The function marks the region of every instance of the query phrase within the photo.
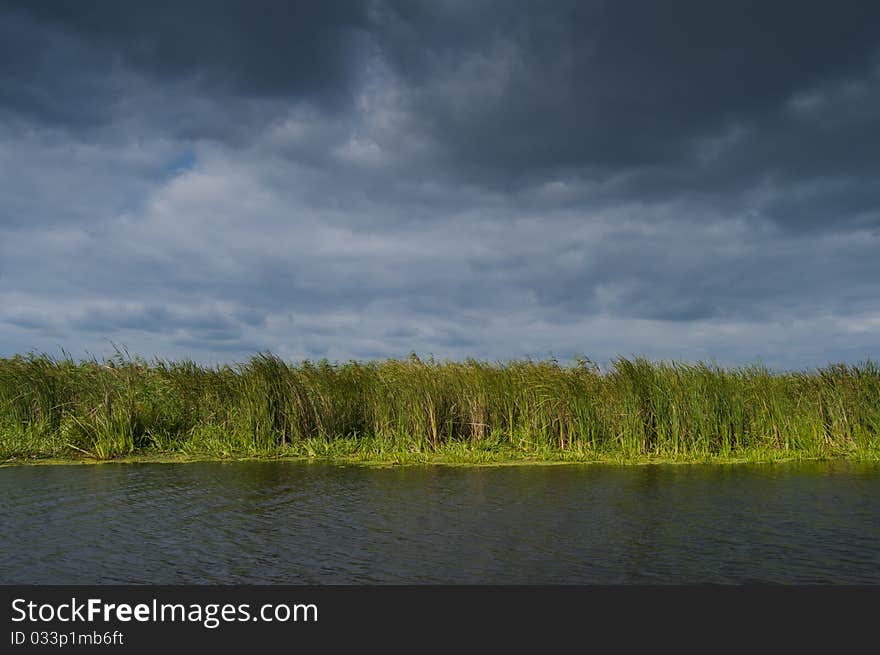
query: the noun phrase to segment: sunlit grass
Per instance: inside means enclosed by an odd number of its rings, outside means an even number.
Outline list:
[[[43,458],[109,459],[176,454],[194,458],[295,457],[344,461],[400,463],[530,461],[766,461],[842,457],[866,460],[880,460],[880,368],[871,362],[853,366],[838,364],[814,371],[775,373],[760,367],[724,369],[712,365],[653,362],[643,359],[620,359],[604,374],[586,360],[564,367],[554,361],[442,362],[411,359],[334,364],[324,361],[293,364],[263,353],[238,366],[203,367],[189,361],[145,361],[120,353],[107,361],[81,361],[38,354],[0,359],[0,460],[22,461]]]

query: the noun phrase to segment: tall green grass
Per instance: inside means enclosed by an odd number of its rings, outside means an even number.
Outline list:
[[[18,460],[49,457],[109,459],[140,455],[181,454],[196,457],[338,457],[382,461],[428,461],[439,454],[456,461],[492,461],[501,459],[626,460],[659,458],[693,460],[746,457],[880,457],[880,368],[871,362],[854,366],[839,364],[811,372],[775,373],[760,367],[725,369],[710,365],[653,362],[643,359],[620,359],[604,374],[586,360],[564,367],[553,361],[516,361],[500,364],[479,361],[441,362],[411,359],[334,364],[324,361],[293,364],[263,353],[237,366],[202,367],[191,361],[146,361],[120,352],[112,359],[83,361],[39,355],[0,358],[0,460]]]

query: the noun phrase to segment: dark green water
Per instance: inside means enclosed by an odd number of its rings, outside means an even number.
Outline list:
[[[571,466],[490,468],[486,469],[434,467],[379,469],[288,463],[180,464],[24,467],[0,468],[0,583],[604,583],[880,583],[880,467],[838,464],[714,467],[597,467]]]

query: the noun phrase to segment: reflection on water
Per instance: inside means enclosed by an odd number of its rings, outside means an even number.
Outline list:
[[[880,467],[845,464],[713,467],[687,466],[616,467],[580,466],[482,468],[421,467],[381,469],[278,462],[21,467],[0,469],[0,583],[83,583],[692,583],[697,582],[880,583]]]

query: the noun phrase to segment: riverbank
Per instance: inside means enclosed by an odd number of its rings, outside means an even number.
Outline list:
[[[0,462],[0,467],[19,466],[192,463],[205,462],[267,462],[271,461],[379,467],[418,466],[432,465],[463,467],[586,465],[638,466],[663,465],[708,465],[772,464],[818,462],[880,463],[880,449],[821,454],[765,449],[754,449],[733,454],[703,454],[687,453],[676,456],[644,454],[629,455],[580,451],[515,452],[510,450],[484,450],[453,447],[421,452],[387,451],[366,448],[344,451],[337,448],[335,453],[305,455],[301,450],[317,450],[313,445],[307,448],[295,449],[270,455],[240,454],[145,452],[105,459],[99,459],[86,456],[20,456]]]
[[[552,361],[517,361],[504,364],[421,361],[417,359],[338,363],[319,362],[287,363],[271,355],[260,355],[238,366],[205,367],[189,362],[148,361],[120,356],[106,361],[77,361],[33,355],[0,359],[0,461],[14,463],[49,461],[121,461],[289,459],[382,465],[430,464],[489,465],[520,463],[728,463],[831,459],[880,461],[880,368],[870,362],[857,366],[836,365],[810,372],[777,373],[758,367],[723,369],[715,366],[619,359],[606,373],[584,360],[567,367]]]
[[[361,466],[373,468],[435,466],[481,468],[512,467],[545,467],[578,465],[591,466],[639,467],[650,466],[689,466],[704,465],[721,466],[797,464],[811,462],[834,462],[860,464],[880,464],[880,457],[830,458],[783,457],[774,455],[759,458],[739,457],[719,457],[708,459],[686,459],[654,458],[624,459],[614,458],[542,460],[533,459],[459,460],[442,457],[411,458],[382,460],[350,458],[324,458],[320,459],[297,457],[220,459],[208,457],[190,457],[147,455],[141,455],[109,460],[79,459],[33,459],[11,460],[0,463],[0,468],[28,466],[69,466],[157,464],[222,463],[255,462],[284,462],[308,464],[325,464],[343,466]]]

